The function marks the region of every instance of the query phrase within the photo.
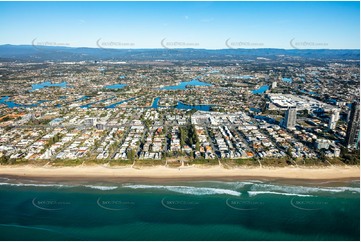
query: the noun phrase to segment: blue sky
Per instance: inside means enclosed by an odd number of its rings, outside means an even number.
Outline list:
[[[359,49],[360,35],[360,2],[354,2],[0,2],[0,19],[1,33],[0,44],[24,44],[96,47],[133,48],[168,48],[181,47],[215,49],[234,48],[283,48],[287,49],[296,48]]]

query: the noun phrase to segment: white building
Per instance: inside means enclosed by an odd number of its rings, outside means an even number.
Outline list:
[[[340,116],[339,115],[340,110],[338,109],[332,109],[332,113],[328,124],[328,128],[332,130],[335,130],[336,128],[337,121],[338,121]]]

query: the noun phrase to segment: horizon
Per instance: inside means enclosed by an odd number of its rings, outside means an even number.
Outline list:
[[[334,50],[360,49],[360,2],[350,2],[0,2],[0,23],[3,27],[3,37],[0,44],[48,46],[83,48],[139,49],[203,49],[207,50],[238,49],[324,49]]]
[[[273,47],[266,48],[268,47],[262,48],[221,48],[217,49],[203,48],[171,48],[173,49],[168,48],[168,49],[163,47],[145,48],[107,48],[107,49],[99,47],[74,46],[55,46],[49,45],[35,46],[27,44],[0,44],[0,46],[7,46],[24,47],[43,48],[59,48],[80,49],[91,49],[108,50],[106,51],[113,50],[117,51],[120,50],[170,50],[168,51],[177,50],[204,50],[208,51],[231,50],[268,50],[266,49],[275,50],[282,50],[289,51],[287,50],[308,51],[318,51],[322,50],[339,51],[343,50],[354,51],[360,51],[360,48],[356,49],[346,49],[348,48],[340,49],[321,48],[317,49],[316,48],[312,49],[307,49],[285,48],[271,48]]]
[[[0,41],[0,210],[0,239],[6,241],[360,241],[360,29],[360,2],[312,1],[232,1],[132,2],[125,0],[44,2],[4,2],[0,1],[0,21],[2,37]]]

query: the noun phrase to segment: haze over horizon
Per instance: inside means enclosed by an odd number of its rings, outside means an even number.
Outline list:
[[[0,44],[77,47],[133,49],[180,48],[208,49],[269,48],[292,49],[359,49],[360,35],[360,2],[354,2],[86,2],[0,2],[0,23],[3,27]]]

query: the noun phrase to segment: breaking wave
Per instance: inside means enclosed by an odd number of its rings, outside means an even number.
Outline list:
[[[30,183],[14,183],[2,182],[1,181],[0,186],[9,186],[26,187],[70,187],[68,188],[73,187],[73,186],[62,184],[46,184],[38,183],[40,184]]]
[[[182,186],[172,186],[152,185],[123,185],[124,188],[139,189],[157,189],[166,190],[174,192],[183,194],[196,195],[206,195],[225,194],[235,196],[240,196],[241,194],[240,192],[232,190],[226,189],[217,188],[203,187]]]
[[[89,185],[85,185],[83,186],[89,188],[93,189],[106,191],[107,190],[114,190],[118,188],[117,186],[105,186]]]
[[[285,193],[270,191],[248,191],[249,196],[252,197],[257,195],[268,194],[278,195],[291,196],[308,197],[313,197],[313,195],[298,194],[294,193]]]
[[[299,194],[312,194],[322,192],[334,193],[347,192],[347,191],[352,192],[356,192],[360,193],[360,188],[354,187],[317,187],[295,186],[284,185],[262,184],[253,184],[250,190],[253,191],[272,191],[288,193]]]

